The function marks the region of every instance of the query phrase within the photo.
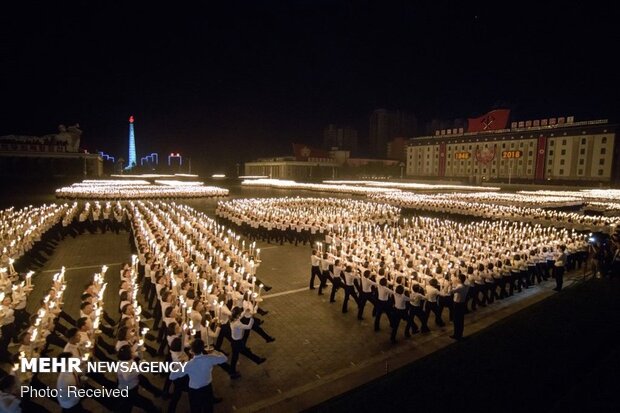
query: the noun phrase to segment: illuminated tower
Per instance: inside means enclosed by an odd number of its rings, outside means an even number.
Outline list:
[[[129,118],[129,150],[127,168],[131,168],[137,165],[137,161],[135,144],[134,123],[134,118],[132,114]]]

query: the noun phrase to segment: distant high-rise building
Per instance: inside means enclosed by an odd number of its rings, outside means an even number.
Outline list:
[[[388,142],[397,137],[409,138],[415,136],[417,129],[417,118],[412,114],[400,111],[389,111],[385,109],[378,109],[372,112],[370,119],[369,140],[369,147],[371,154],[380,157],[385,157],[387,152],[387,146]]]
[[[358,134],[356,129],[346,126],[342,127],[338,127],[330,123],[323,131],[323,147],[328,150],[333,148],[337,148],[343,150],[348,150],[352,152],[357,152],[358,144]]]
[[[137,165],[137,160],[135,143],[134,124],[134,118],[132,114],[129,118],[129,140],[128,159],[127,168],[132,168]]]

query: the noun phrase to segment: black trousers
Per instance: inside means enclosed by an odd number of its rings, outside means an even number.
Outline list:
[[[354,286],[343,285],[344,293],[344,298],[342,308],[342,313],[344,313],[348,312],[348,302],[350,297],[354,297],[353,298],[358,304],[358,297],[354,288]]]
[[[214,345],[214,348],[219,351],[223,342],[224,338],[225,338],[232,343],[231,331],[230,327],[230,323],[226,323],[226,324],[221,325],[220,333],[219,334]]]
[[[315,288],[314,286],[315,278],[318,277],[320,281],[321,277],[321,272],[319,268],[319,266],[312,266],[311,269],[310,285],[309,283],[310,290]]]
[[[245,356],[257,364],[261,358],[255,354],[248,349],[244,344],[243,340],[232,340],[231,345],[232,343],[231,368],[231,374],[235,374],[237,372],[236,367],[240,353]]]
[[[466,303],[460,303],[454,302],[454,318],[453,322],[454,328],[454,332],[453,336],[458,339],[463,338],[464,324],[464,319],[466,307]]]
[[[139,394],[139,386],[135,386],[133,389],[129,389],[127,398],[122,397],[118,400],[120,401],[119,411],[123,413],[127,413],[131,412],[134,406],[146,411],[155,411],[155,406],[152,401],[143,396]]]
[[[388,301],[383,301],[379,299],[377,299],[375,306],[375,315],[374,330],[377,331],[380,329],[380,323],[381,315],[385,313],[388,317],[389,320],[390,316],[390,306]]]
[[[190,412],[193,413],[213,413],[213,393],[212,384],[210,383],[209,385],[196,389],[189,388],[189,396]]]
[[[358,301],[358,313],[357,317],[358,319],[362,319],[365,306],[367,301],[371,301],[372,303],[372,294],[373,293],[360,291]]]
[[[170,400],[168,407],[168,413],[175,413],[178,402],[181,397],[183,392],[187,392],[188,390],[189,377],[186,375],[171,381],[174,386],[173,393]]]
[[[425,314],[427,321],[432,311],[435,317],[435,324],[438,326],[444,326],[445,324],[442,319],[440,308],[438,302],[433,302],[427,301],[425,307]]]
[[[332,287],[330,295],[330,302],[334,302],[335,300],[335,295],[338,289],[342,287],[343,283],[341,279],[333,276],[332,281]]]
[[[559,291],[562,289],[563,285],[563,281],[565,269],[564,266],[554,266],[553,269],[553,273],[556,283],[556,290]]]

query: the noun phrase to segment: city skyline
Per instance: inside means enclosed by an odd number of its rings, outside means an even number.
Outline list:
[[[12,80],[5,85],[7,108],[0,133],[42,135],[61,123],[80,123],[84,131],[83,146],[91,152],[99,150],[118,155],[127,153],[125,120],[130,113],[140,119],[139,154],[158,152],[200,153],[206,163],[228,165],[261,156],[289,153],[291,141],[320,145],[326,124],[347,125],[357,130],[362,148],[368,140],[368,118],[375,108],[413,112],[422,127],[434,119],[453,119],[479,116],[492,108],[509,107],[519,120],[572,114],[578,119],[613,118],[618,101],[617,80],[611,65],[595,65],[587,56],[605,56],[613,36],[610,12],[590,5],[540,6],[510,10],[490,9],[476,3],[468,5],[387,5],[370,2],[318,2],[252,4],[238,1],[204,10],[151,10],[153,18],[142,19],[140,6],[73,8],[67,5],[42,6],[26,13],[6,13],[2,18],[2,38],[9,47],[4,55],[3,78]],[[549,23],[560,25],[566,30],[547,30]],[[25,24],[38,30],[22,31]]]

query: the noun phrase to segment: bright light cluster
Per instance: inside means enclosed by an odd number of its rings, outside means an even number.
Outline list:
[[[553,207],[562,207],[579,206],[583,204],[583,200],[579,198],[567,196],[552,196],[538,195],[534,196],[517,193],[481,192],[476,192],[472,193],[447,193],[437,194],[438,197],[457,200],[475,202],[496,204],[503,205],[513,205],[548,208]]]
[[[190,182],[175,180],[158,180],[155,185],[145,181],[106,180],[100,181],[89,180],[74,184],[68,187],[64,187],[56,190],[56,195],[58,198],[81,199],[108,199],[112,200],[135,199],[166,198],[182,198],[211,197],[228,196],[229,190],[213,186],[205,186],[200,182]]]
[[[43,233],[59,222],[69,208],[68,204],[62,205],[53,204],[47,205],[45,204],[39,207],[30,206],[16,210],[13,207],[0,211],[0,249],[1,253],[0,266],[12,265],[11,261],[17,260],[26,252],[30,250],[35,242],[40,240]]]
[[[581,198],[585,200],[620,202],[620,189],[583,189],[585,190],[573,191],[553,191],[549,190],[527,191],[519,191],[520,194],[532,195],[555,196],[568,196],[577,198]]]
[[[330,198],[314,198],[286,197],[284,198],[269,198],[237,199],[219,203],[215,213],[220,217],[224,218],[239,226],[246,224],[253,228],[257,228],[304,231],[315,233],[324,231],[358,222],[370,222],[376,224],[381,224],[397,222],[400,216],[400,209],[386,204],[348,199]]]
[[[339,259],[342,267],[350,266],[361,273],[367,270],[377,277],[382,268],[389,283],[398,283],[398,278],[407,289],[419,283],[425,287],[432,278],[437,279],[442,287],[450,287],[450,279],[456,275],[458,270],[466,273],[470,265],[474,270],[470,275],[470,282],[492,278],[502,278],[505,274],[510,275],[510,268],[520,269],[529,263],[554,259],[561,245],[566,246],[568,253],[579,251],[586,246],[586,236],[570,230],[514,222],[485,220],[468,224],[437,218],[415,217],[411,220],[405,219],[397,226],[382,226],[363,223],[339,228],[333,236],[339,246],[315,244],[319,254],[328,253],[334,261]]]
[[[301,183],[291,180],[269,179],[252,179],[242,181],[241,184],[245,186],[268,187],[279,189],[298,190],[303,190],[318,191],[336,193],[343,193],[357,195],[366,195],[376,193],[383,193],[397,191],[399,189],[394,189],[378,187],[369,187],[338,184],[323,184]]]
[[[204,340],[209,347],[209,323],[203,324],[200,316],[197,320],[192,315],[192,307],[188,302],[190,289],[196,298],[200,289],[200,299],[206,311],[212,311],[216,319],[221,319],[223,313],[229,311],[224,302],[219,300],[222,295],[244,299],[244,308],[250,304],[254,309],[262,300],[261,296],[263,285],[258,283],[255,275],[260,262],[260,252],[255,243],[248,244],[233,232],[206,215],[189,207],[172,203],[132,202],[127,205],[135,237],[136,245],[140,254],[155,258],[152,262],[160,268],[164,278],[164,284],[176,297],[175,307],[180,310],[182,342],[186,345],[199,329]],[[180,273],[177,269],[184,269]]]
[[[377,181],[349,180],[327,180],[322,182],[327,184],[344,185],[366,186],[388,188],[406,190],[449,190],[494,191],[499,191],[500,187],[475,186],[444,184],[433,184],[419,183],[399,182]]]
[[[620,218],[599,215],[594,216],[571,212],[566,212],[549,209],[537,208],[530,208],[512,205],[500,205],[489,203],[471,202],[448,198],[445,194],[433,195],[428,195],[400,192],[402,193],[376,194],[370,197],[376,201],[385,202],[405,208],[426,211],[472,216],[493,219],[510,220],[540,223],[546,225],[570,228],[586,231],[597,231],[612,232],[620,223]]]
[[[20,358],[36,358],[41,356],[41,352],[45,349],[47,336],[55,329],[55,320],[62,311],[63,301],[63,295],[66,288],[65,273],[65,268],[63,267],[60,272],[53,275],[52,282],[49,292],[43,299],[41,305],[36,313],[36,317],[33,322],[27,330],[26,337],[19,348]],[[13,367],[13,374],[15,374],[24,382],[28,382],[32,375],[32,372],[21,372],[20,365],[16,363]]]

